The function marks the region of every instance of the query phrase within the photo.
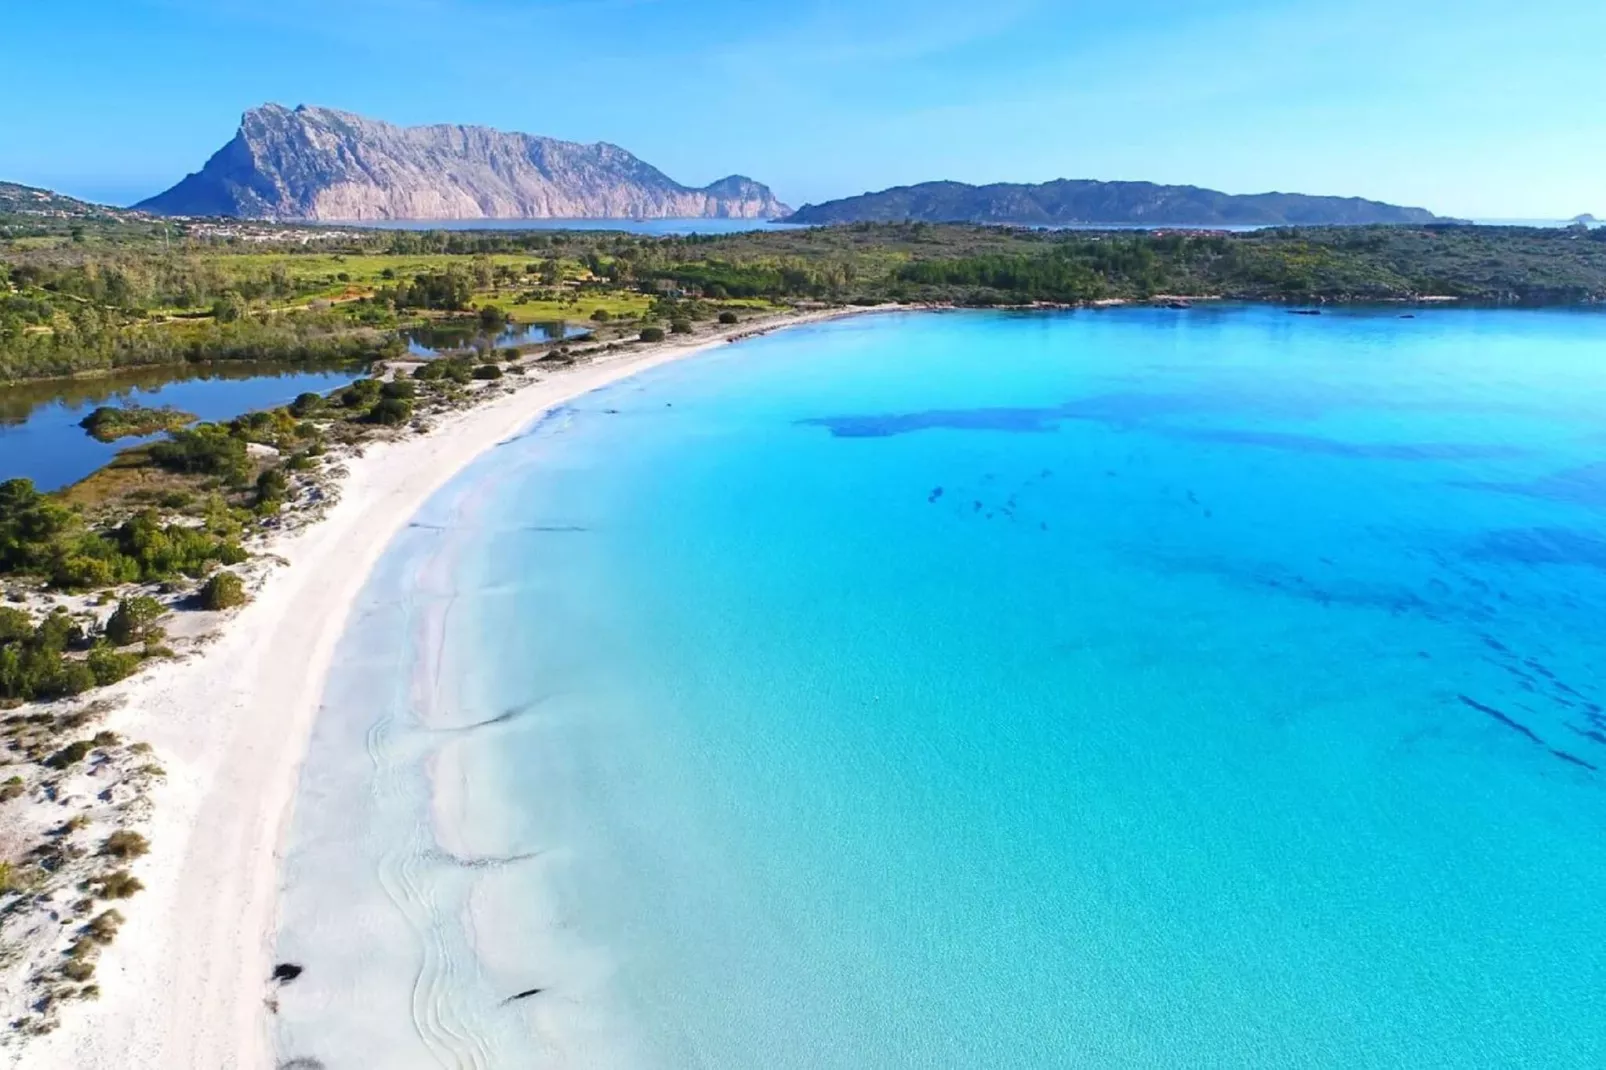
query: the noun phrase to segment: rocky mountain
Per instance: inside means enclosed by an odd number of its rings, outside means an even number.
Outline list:
[[[328,221],[565,218],[775,218],[791,212],[766,186],[742,176],[730,176],[701,189],[683,186],[625,150],[607,143],[581,144],[475,126],[438,125],[406,128],[335,110],[302,106],[293,110],[270,104],[247,112],[234,139],[210,159],[202,170],[136,207],[155,213]]]
[[[1036,185],[1010,184],[975,186],[954,182],[936,182],[896,188],[801,208],[786,222],[815,224],[904,221],[995,223],[1038,225],[1095,224],[1146,225],[1288,225],[1422,223],[1439,219],[1431,212],[1362,199],[1278,193],[1236,195],[1190,186],[1172,186],[1143,182],[1107,182],[1091,180],[1060,180]]]

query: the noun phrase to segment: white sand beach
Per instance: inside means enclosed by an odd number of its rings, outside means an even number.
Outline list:
[[[57,1031],[5,1052],[15,1065],[41,1070],[171,1068],[266,1070],[274,1065],[267,1022],[281,855],[291,820],[299,770],[328,669],[355,598],[388,543],[435,491],[464,466],[556,405],[619,379],[755,332],[834,318],[866,310],[843,309],[750,321],[727,332],[631,350],[557,373],[444,419],[431,432],[368,448],[364,456],[350,458],[338,501],[321,521],[279,538],[267,549],[285,562],[270,571],[252,600],[200,654],[153,668],[112,692],[122,700],[106,727],[152,745],[167,774],[146,829],[152,851],[134,867],[147,889],[123,908],[128,923],[99,961],[100,1000],[70,1008]]]

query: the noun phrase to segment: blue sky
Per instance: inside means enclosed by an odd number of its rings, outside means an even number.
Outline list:
[[[1239,192],[1279,190],[1368,196],[1476,218],[1606,214],[1606,4],[1599,0],[1326,0],[1195,0],[790,0],[133,0],[17,0],[5,14],[7,43],[0,67],[0,177],[119,203],[158,191],[197,167],[232,135],[242,110],[263,102],[324,104],[402,123],[465,122],[625,146],[681,181],[696,185],[735,171],[766,181],[793,204],[930,179],[1040,181],[1062,176],[1185,182]]]

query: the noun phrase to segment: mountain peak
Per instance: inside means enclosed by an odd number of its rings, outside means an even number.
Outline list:
[[[138,207],[157,213],[332,221],[403,219],[631,218],[707,217],[774,218],[791,212],[765,185],[734,175],[702,189],[681,185],[624,149],[607,143],[582,144],[479,126],[443,125],[404,127],[339,110],[301,104],[292,109],[269,102],[245,112],[235,137],[196,173]]]

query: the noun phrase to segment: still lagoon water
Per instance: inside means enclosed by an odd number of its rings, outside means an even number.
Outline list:
[[[134,404],[151,407],[169,406],[207,420],[227,420],[246,412],[285,404],[304,392],[324,393],[344,386],[363,374],[360,367],[327,368],[238,362],[200,367],[133,369],[94,379],[58,380],[0,386],[0,479],[29,478],[42,490],[53,490],[75,483],[111,461],[119,451],[162,436],[103,443],[89,436],[79,423],[97,407]]]
[[[1599,676],[1606,619],[1606,315],[1561,311],[1361,310],[1293,317],[1276,308],[1229,306],[1040,314],[911,314],[861,318],[731,345],[581,398],[486,456],[435,498],[383,559],[350,623],[305,771],[286,873],[279,955],[307,967],[275,1018],[281,1054],[338,1066],[957,1067],[1598,1067],[1606,1064],[1606,688]]]

